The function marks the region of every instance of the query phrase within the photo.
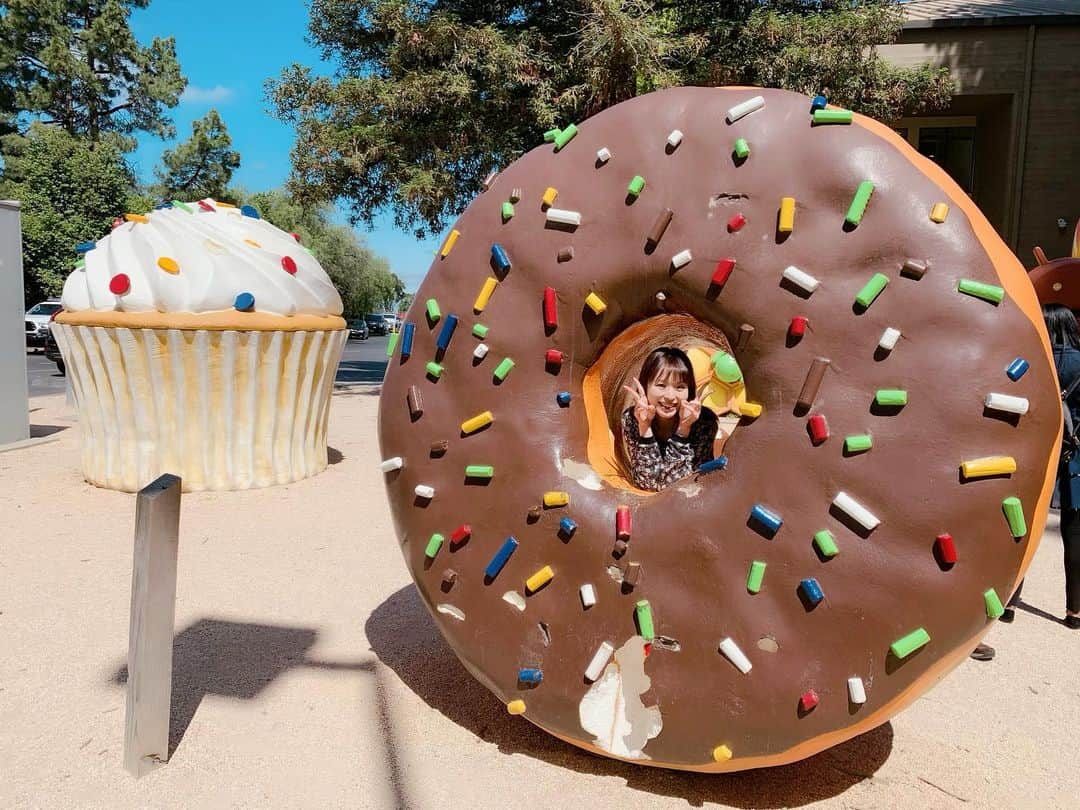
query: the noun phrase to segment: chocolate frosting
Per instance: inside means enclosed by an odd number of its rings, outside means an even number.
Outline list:
[[[808,96],[753,88],[674,88],[627,101],[585,121],[563,149],[541,145],[505,169],[454,224],[460,236],[447,256],[436,258],[406,319],[417,326],[411,356],[393,356],[381,391],[380,438],[382,457],[402,456],[405,465],[385,478],[404,558],[438,626],[467,669],[503,701],[524,700],[526,718],[571,742],[631,759],[583,728],[581,702],[591,688],[584,671],[604,640],[632,661],[636,604],[648,600],[658,638],[639,673],[624,672],[623,686],[643,689],[630,719],[641,757],[672,767],[716,769],[713,750],[725,744],[735,756],[723,769],[783,761],[784,753],[817,738],[839,743],[868,719],[883,723],[905,697],[931,686],[934,663],[966,651],[989,624],[983,593],[991,587],[1006,602],[1038,537],[1013,538],[1001,507],[1004,497],[1020,497],[1028,527],[1039,529],[1061,422],[1056,379],[1039,329],[1020,307],[958,204],[939,225],[928,216],[935,203],[955,198],[920,170],[913,150],[862,125],[813,125]],[[582,379],[613,337],[629,325],[662,312],[659,307],[710,322],[728,336],[762,416],[739,427],[725,448],[729,466],[648,496],[610,486],[588,474]],[[1017,472],[973,481],[960,477],[961,461],[997,454],[1016,458]],[[882,520],[869,532],[830,506],[842,490]],[[444,355],[435,346],[442,324],[428,322],[425,301],[462,319]],[[558,189],[554,207],[581,213],[579,227],[551,227],[540,200],[548,186]],[[1031,409],[1021,417],[983,408],[990,391],[1026,397]],[[863,180],[874,181],[874,192],[858,227],[845,226],[845,212]],[[625,556],[613,557],[617,505],[632,507],[632,535]],[[815,357],[829,360],[810,409],[795,404]],[[931,636],[928,644],[903,660],[889,653],[891,643],[921,626]],[[962,277],[1007,288],[998,305],[956,291]],[[855,305],[855,296],[876,272],[889,283],[867,309]],[[934,556],[935,537],[953,535],[960,561],[946,568]],[[791,264],[821,281],[811,295],[781,280]],[[558,291],[558,327],[545,331],[542,304],[546,285]],[[485,580],[485,568],[511,535],[519,545],[496,576]],[[744,675],[717,648],[730,636],[753,665]],[[729,125],[727,109],[759,93],[766,106]],[[894,409],[873,405],[877,389],[906,389],[908,404]],[[749,519],[756,503],[783,519],[773,536]],[[807,434],[807,417],[824,413],[831,436],[816,447]],[[723,289],[709,291],[714,267],[725,256],[738,263]],[[821,528],[833,532],[840,552],[826,560],[811,542]],[[796,198],[794,230],[777,234],[780,200]],[[855,433],[873,436],[869,452],[845,456],[842,438]],[[471,309],[486,277],[502,279],[481,315]],[[487,358],[474,360],[473,323],[489,325]],[[760,593],[747,592],[747,572],[755,559],[768,564]],[[527,595],[524,581],[546,565],[555,573],[550,583]],[[461,422],[489,409],[494,423],[463,436]],[[814,577],[825,598],[811,609],[798,585]],[[535,510],[552,489],[570,493],[570,506]],[[793,316],[807,316],[810,328],[797,343],[785,338]],[[903,333],[891,353],[877,349],[882,331],[891,325]],[[847,679],[863,679],[867,704],[849,702]],[[491,480],[465,479],[465,466],[494,465]],[[921,279],[900,272],[909,258],[929,263]],[[413,418],[407,399],[411,385],[422,393],[423,413]],[[1017,382],[1004,371],[1017,356],[1031,365]],[[424,556],[433,532],[448,537],[432,562]],[[516,187],[523,197],[504,223],[500,208]],[[592,583],[598,603],[583,610],[578,587]],[[752,154],[743,162],[731,154],[736,138],[746,138]],[[492,244],[503,247],[512,267],[496,272]],[[468,541],[452,545],[449,534],[465,522],[472,527]],[[524,667],[543,671],[538,685],[518,683]],[[592,291],[608,305],[600,316],[583,304]],[[505,356],[515,364],[502,383],[492,373]],[[437,357],[444,370],[437,380],[425,374],[425,364]],[[626,192],[635,174],[647,182],[636,200]],[[637,563],[633,588],[618,582],[629,563]],[[821,702],[801,712],[800,697],[813,689]],[[551,347],[566,355],[559,368],[544,364]],[[694,258],[677,270],[670,259],[687,248]],[[578,528],[560,537],[559,520],[569,515]],[[735,233],[726,224],[740,211],[748,223]],[[436,489],[430,501],[414,495],[419,483]],[[521,596],[523,611],[502,597],[511,589]],[[674,128],[685,134],[676,149],[666,142]],[[663,728],[644,729],[657,708]],[[569,408],[556,403],[560,390],[573,395]],[[667,208],[674,213],[664,229],[655,226]]]

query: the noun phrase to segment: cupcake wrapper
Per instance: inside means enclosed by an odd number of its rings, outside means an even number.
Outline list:
[[[53,323],[53,329],[70,375],[82,429],[82,469],[89,483],[112,489],[135,492],[165,472],[181,476],[184,491],[246,489],[290,482],[316,474],[327,467],[326,436],[331,390],[348,331],[223,331],[74,326]]]

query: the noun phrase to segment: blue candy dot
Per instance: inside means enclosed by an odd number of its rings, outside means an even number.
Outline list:
[[[242,292],[236,296],[234,303],[235,309],[239,311],[250,311],[254,309],[255,299],[251,293],[247,292]]]
[[[559,392],[556,397],[557,402],[560,407],[569,407],[571,400],[571,396],[570,392],[564,392]]]
[[[92,250],[96,247],[96,243],[93,241],[88,241],[77,244],[75,250],[79,253],[86,253]]]
[[[240,210],[242,215],[250,217],[256,219],[261,219],[260,215],[257,209],[250,205],[243,205]]]
[[[823,95],[819,94],[813,99],[811,107],[811,111],[819,109],[824,109],[827,105],[827,98]]]

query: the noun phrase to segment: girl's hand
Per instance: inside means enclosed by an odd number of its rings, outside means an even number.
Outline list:
[[[686,438],[689,434],[690,430],[700,416],[702,407],[700,395],[691,400],[681,401],[679,409],[679,422],[676,432],[679,437]]]
[[[656,412],[655,406],[651,405],[643,388],[637,379],[631,379],[631,385],[623,385],[624,389],[629,393],[634,403],[634,417],[638,426],[639,435],[645,437],[651,434],[652,422]]]

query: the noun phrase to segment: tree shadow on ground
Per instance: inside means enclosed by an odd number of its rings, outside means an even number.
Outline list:
[[[383,381],[387,366],[387,361],[351,360],[344,360],[340,362],[335,380],[335,384],[377,384]]]
[[[574,747],[517,718],[508,715],[504,707],[463,668],[438,631],[413,585],[391,594],[371,615],[365,625],[366,636],[380,661],[395,672],[412,691],[433,708],[486,741],[495,743],[502,754],[523,754],[585,774],[619,777],[631,788],[658,795],[680,797],[697,808],[711,801],[743,808],[776,808],[798,806],[835,797],[864,779],[871,778],[892,753],[893,731],[889,723],[805,760],[790,765],[721,775],[694,773],[638,766],[593,755]]]

